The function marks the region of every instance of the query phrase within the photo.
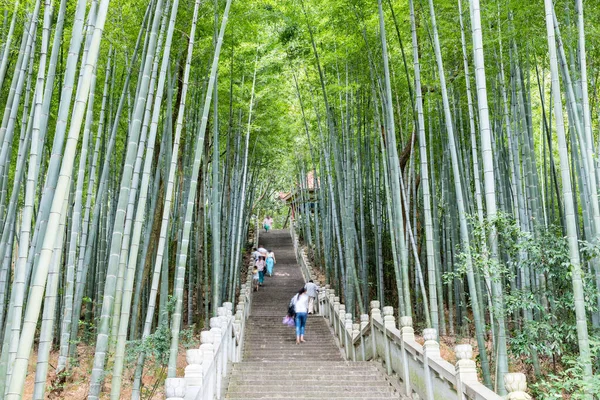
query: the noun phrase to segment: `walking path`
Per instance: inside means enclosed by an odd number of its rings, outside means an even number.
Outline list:
[[[230,399],[272,399],[276,398],[347,399],[396,399],[400,397],[375,364],[368,362],[357,362],[345,361],[325,320],[319,315],[309,315],[306,327],[305,343],[295,345],[295,329],[282,324],[290,299],[304,284],[300,268],[296,262],[292,241],[288,230],[279,230],[261,234],[261,245],[274,251],[277,260],[273,277],[266,276],[263,286],[253,293],[252,308],[247,322],[242,362],[233,365],[226,397]]]

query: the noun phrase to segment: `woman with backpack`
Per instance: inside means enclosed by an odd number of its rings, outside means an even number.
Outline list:
[[[296,344],[300,344],[301,342],[305,342],[304,337],[307,318],[309,297],[306,292],[306,288],[302,287],[297,294],[293,297],[291,301],[291,305],[293,305],[295,313],[296,339]]]

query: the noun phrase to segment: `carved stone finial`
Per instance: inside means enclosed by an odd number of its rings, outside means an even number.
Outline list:
[[[366,326],[369,324],[369,315],[367,314],[361,314],[360,319],[360,328],[361,330]]]
[[[353,323],[352,325],[352,329],[353,337],[357,337],[360,333],[361,329],[361,325],[357,323]]]
[[[394,308],[391,306],[385,306],[382,311],[384,316],[392,315],[393,317],[394,312]]]
[[[353,323],[351,319],[346,319],[344,323],[344,326],[347,331],[351,333],[352,333],[353,327]]]
[[[473,350],[471,345],[469,344],[457,344],[454,349],[456,356],[459,361],[462,360],[471,360],[473,357]]]
[[[212,344],[213,342],[213,336],[211,332],[207,330],[205,330],[201,332],[201,336],[200,341],[202,344]]]
[[[429,357],[435,357],[440,355],[440,349],[439,344],[436,340],[437,338],[437,331],[432,328],[427,328],[423,330],[423,337],[425,341],[423,346],[425,354]]]
[[[185,378],[167,378],[165,382],[165,395],[168,400],[181,400],[185,397],[186,387],[186,383]]]
[[[370,302],[370,309],[380,309],[380,302],[376,300]]]
[[[221,328],[222,325],[221,320],[219,317],[214,317],[210,318],[210,327],[213,328]]]
[[[436,329],[431,328],[427,328],[423,330],[423,337],[425,341],[436,341],[437,339],[437,333]]]
[[[400,326],[403,327],[412,327],[413,325],[412,317],[408,316],[402,316],[400,319]]]
[[[193,364],[198,365],[202,364],[202,352],[198,349],[189,349],[187,350],[186,351],[186,360],[189,365]]]
[[[396,328],[396,324],[395,317],[392,315],[385,315],[384,318],[384,324],[387,329]]]
[[[459,381],[463,383],[472,382],[478,382],[477,372],[475,360],[472,360],[473,356],[473,350],[471,344],[459,344],[454,347],[456,356],[458,360],[456,364],[456,371]]]
[[[509,373],[504,376],[504,382],[506,389],[509,393],[506,398],[508,400],[530,400],[533,398],[528,394],[526,393],[527,387],[527,383],[525,374],[521,373]]]

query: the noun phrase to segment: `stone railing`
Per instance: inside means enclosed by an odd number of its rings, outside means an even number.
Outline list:
[[[416,341],[411,317],[400,317],[400,330],[397,326],[392,307],[383,307],[383,316],[379,301],[371,301],[371,315],[364,314],[360,316],[360,323],[355,323],[352,314],[348,313],[333,289],[328,285],[320,289],[318,302],[320,314],[326,319],[338,339],[347,360],[356,361],[380,360],[389,376],[396,374],[403,384],[406,396],[434,400],[502,400],[503,398],[482,384],[478,379],[476,363],[473,359],[473,350],[471,344],[459,344],[454,348],[458,362],[454,365],[442,358],[435,329],[424,329],[423,336],[425,341],[423,346]],[[531,398],[526,392],[527,388],[526,377],[521,373],[510,373],[505,376],[504,383],[509,394],[506,398],[512,400],[530,400]],[[313,273],[304,250],[297,241],[297,237],[292,228],[292,235],[297,258],[306,280],[311,279]]]
[[[246,321],[250,312],[252,298],[251,293],[252,272],[250,267],[246,283],[242,284],[234,316],[233,303],[225,302],[222,307],[217,308],[218,316],[210,319],[210,330],[205,330],[201,332],[200,344],[199,348],[186,350],[187,365],[184,378],[170,378],[166,380],[165,394],[167,400],[210,400],[222,398],[225,380],[230,368],[230,363],[241,361]]]

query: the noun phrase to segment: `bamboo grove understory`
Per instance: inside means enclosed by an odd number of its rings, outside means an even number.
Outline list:
[[[151,398],[159,393],[165,379],[181,373],[178,361],[221,303],[236,300],[253,234],[263,216],[274,215],[277,227],[294,226],[326,283],[335,288],[356,320],[375,299],[412,318],[417,328],[435,327],[443,345],[473,340],[483,383],[504,396],[503,376],[513,370],[527,373],[534,398],[594,399],[600,397],[600,121],[598,83],[600,72],[600,9],[594,0],[542,0],[526,3],[509,0],[254,0],[18,0],[0,3],[0,338],[0,399],[68,397],[81,385],[89,399]]]

